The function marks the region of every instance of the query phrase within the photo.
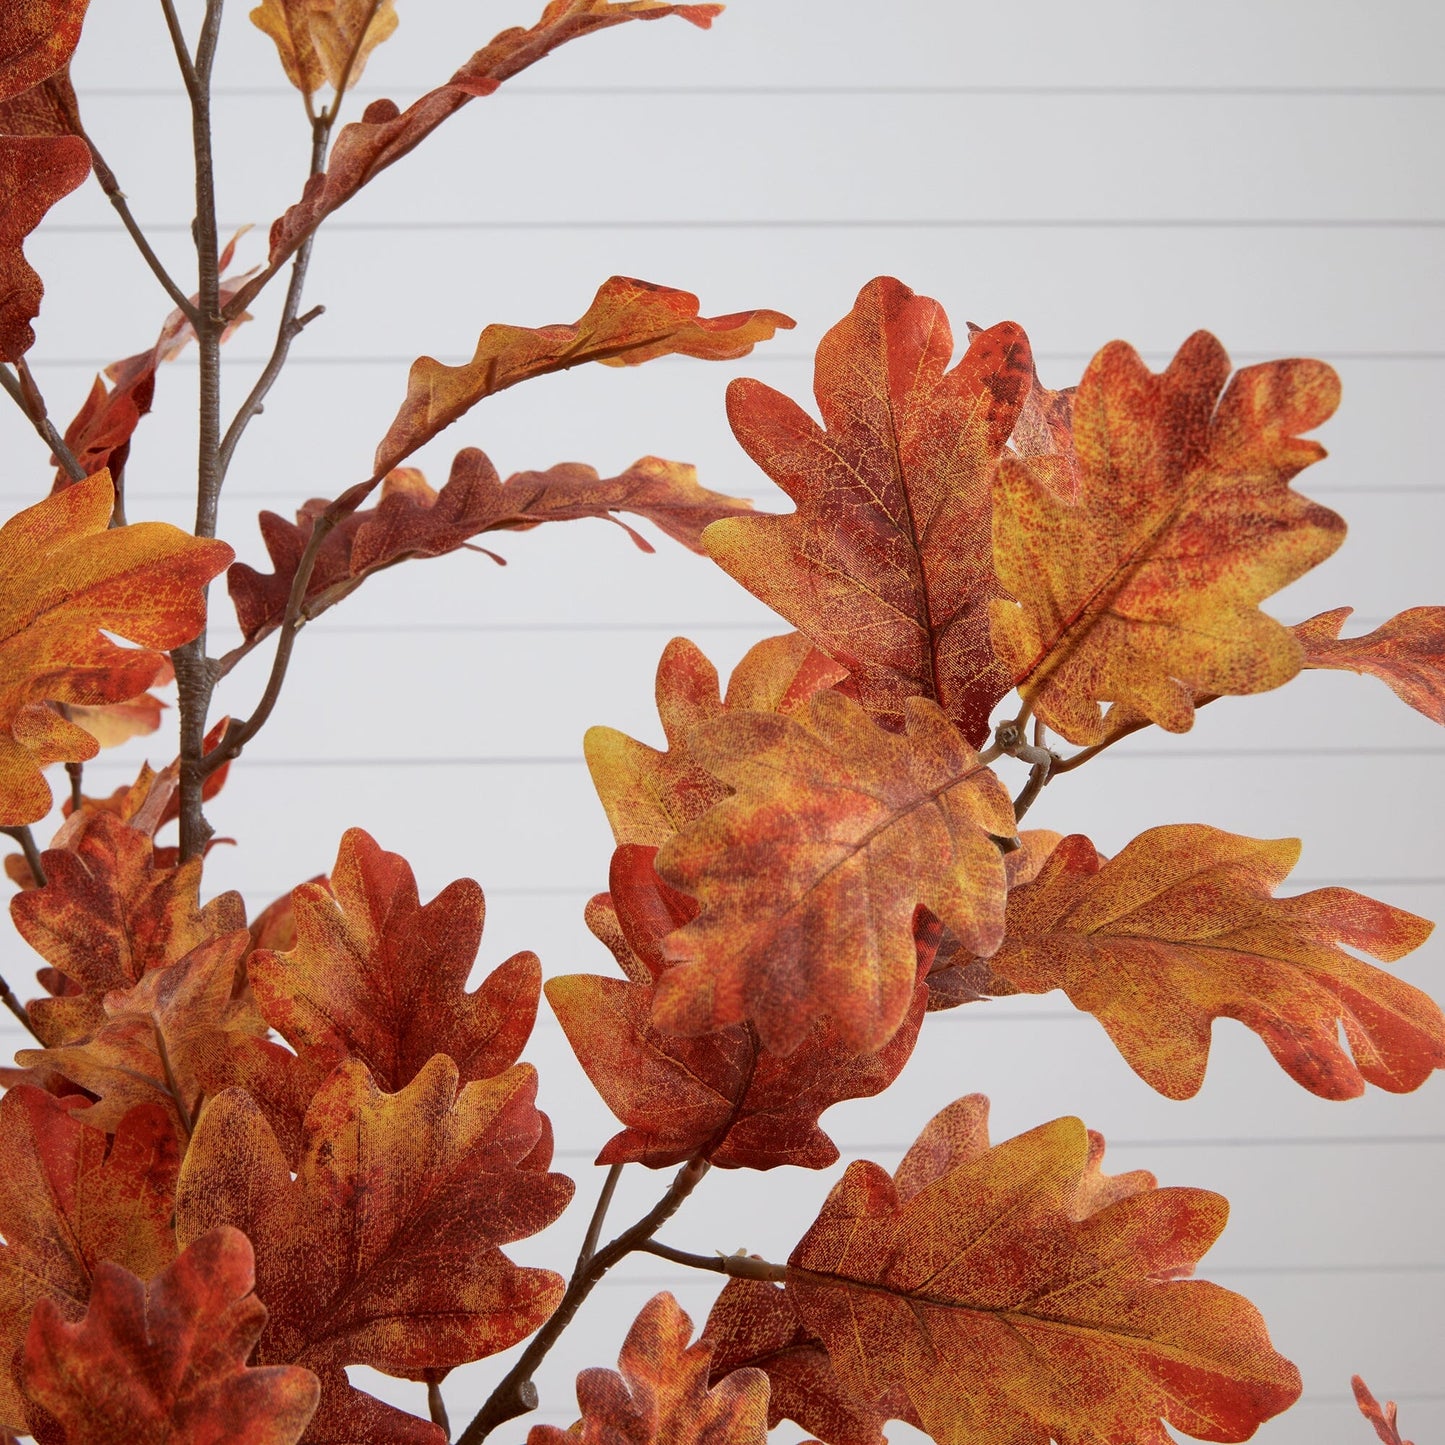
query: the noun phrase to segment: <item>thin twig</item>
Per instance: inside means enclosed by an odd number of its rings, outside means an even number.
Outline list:
[[[323,513],[315,522],[294,577],[284,616],[279,628],[279,636],[270,674],[260,700],[248,718],[231,720],[218,745],[199,761],[199,777],[203,779],[220,767],[239,756],[242,749],[267,721],[279,698],[302,620],[306,591],[324,540],[339,519]]]
[[[79,811],[84,805],[83,787],[83,777],[84,767],[82,762],[74,761],[65,763],[65,769],[70,781],[70,799],[72,811]]]
[[[611,1165],[601,1190],[584,1238],[574,1269],[574,1275],[583,1273],[595,1254],[605,1218],[621,1176],[624,1164]]]
[[[197,319],[196,309],[191,300],[171,276],[139,225],[129,207],[128,200],[115,175],[98,150],[93,140],[85,130],[78,113],[73,111],[68,117],[73,131],[89,148],[92,166],[96,179],[148,267],[172,301],[194,327]]]
[[[45,1042],[36,1031],[24,1006],[15,994],[6,980],[0,977],[0,1000],[37,1042],[44,1046]]]
[[[85,481],[87,474],[50,419],[43,399],[22,356],[17,363],[18,376],[7,366],[0,365],[0,385],[12,398],[31,423],[38,435],[46,442],[58,463],[72,482]]]
[[[223,483],[240,440],[251,421],[262,412],[265,399],[283,370],[292,343],[305,327],[323,313],[324,307],[314,307],[303,316],[299,314],[314,236],[307,238],[293,259],[291,275],[271,355],[251,391],[236,413],[219,445],[217,457],[217,487]],[[312,119],[312,144],[308,176],[317,175],[323,167],[332,121],[328,115]]]
[[[449,1419],[439,1383],[434,1380],[427,1380],[428,1411],[431,1421],[441,1429],[448,1441],[452,1438]]]
[[[694,1159],[682,1166],[666,1193],[653,1209],[633,1226],[591,1255],[579,1274],[575,1272],[558,1307],[530,1341],[527,1347],[456,1441],[458,1445],[479,1445],[495,1428],[535,1408],[538,1396],[531,1376],[606,1271],[646,1241],[672,1216],[710,1168],[706,1160]]]
[[[728,1277],[780,1282],[787,1278],[787,1267],[779,1265],[744,1254],[704,1256],[680,1250],[653,1240],[647,1240],[637,1246],[637,1251],[654,1255],[692,1268],[724,1274]]]
[[[194,96],[198,83],[198,76],[176,11],[172,0],[161,0],[161,4],[183,82],[189,95]]]
[[[351,80],[352,74],[358,61],[365,38],[384,0],[370,0],[365,20],[358,28],[355,43],[349,53],[334,91],[332,103],[322,115],[329,126],[333,125]]]
[[[26,824],[0,827],[0,833],[9,837],[19,844],[33,878],[37,886],[44,887],[47,881],[40,850],[35,841],[31,828]]]

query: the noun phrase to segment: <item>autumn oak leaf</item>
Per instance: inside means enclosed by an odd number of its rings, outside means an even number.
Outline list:
[[[938,1445],[1001,1445],[1020,1440],[1129,1440],[1161,1445],[1169,1438],[1161,1422],[1208,1441],[1241,1442],[1300,1395],[1299,1373],[1271,1347],[1263,1321],[1250,1302],[1209,1282],[1185,1279],[1224,1226],[1228,1204],[1218,1195],[1192,1188],[1156,1188],[1149,1174],[1104,1177],[1097,1167],[1103,1144],[1076,1119],[1063,1118],[990,1148],[981,1115],[985,1102],[974,1096],[949,1107],[926,1130],[892,1177],[869,1161],[853,1162],[790,1258],[785,1287],[805,1325],[824,1343],[842,1386],[859,1401],[903,1402]]]
[[[265,1030],[249,1000],[235,996],[240,967],[250,942],[244,929],[207,941],[173,964],[147,971],[133,987],[108,993],[103,1002],[105,1018],[87,1035],[55,1047],[19,1050],[15,1060],[21,1067],[54,1071],[94,1095],[97,1101],[87,1112],[87,1122],[108,1130],[135,1104],[150,1102],[166,1109],[181,1136],[188,1132],[205,1090],[196,1067],[196,1053],[211,1048],[214,1033],[234,1030],[249,1038]]]
[[[1353,608],[1344,607],[1323,613],[1297,625],[1292,631],[1303,647],[1305,668],[1347,670],[1378,677],[1404,702],[1436,723],[1445,725],[1445,606],[1422,606],[1403,611],[1363,637],[1341,638],[1340,633]]]
[[[913,996],[917,961],[913,915],[920,904],[932,911],[978,954],[991,955],[1003,935],[1005,868],[993,836],[1012,836],[1015,822],[1007,791],[936,705],[923,697],[906,700],[902,734],[879,728],[859,703],[833,690],[814,696],[805,718],[754,712],[728,714],[696,730],[689,746],[702,766],[733,793],[663,846],[655,865],[664,881],[698,898],[703,912],[667,940],[666,953],[681,964],[659,979],[653,1021],[664,1030],[693,1034],[750,1018],[766,1046],[784,1054],[800,1044],[813,1017],[829,1016],[847,1046],[861,1052],[880,1048],[900,1026]]]
[[[1357,1406],[1364,1417],[1371,1423],[1383,1445],[1412,1445],[1412,1443],[1403,1439],[1398,1424],[1396,1403],[1390,1400],[1382,1407],[1361,1377],[1357,1374],[1351,1378],[1352,1389]]]
[[[249,13],[252,24],[272,38],[289,82],[308,97],[325,84],[337,89],[349,89],[361,76],[371,51],[394,33],[398,23],[393,0],[264,0]]]
[[[321,1074],[347,1058],[362,1061],[379,1088],[394,1093],[409,1084],[436,1053],[453,1059],[463,1084],[501,1074],[516,1062],[531,1033],[541,989],[541,967],[535,953],[518,953],[495,969],[473,993],[464,990],[481,942],[485,910],[482,889],[470,879],[455,880],[427,905],[420,904],[413,870],[402,856],[384,851],[360,828],[345,832],[328,884],[306,883],[291,892],[296,944],[287,952],[258,948],[247,966],[263,1017]]]
[[[34,344],[35,336],[31,323],[39,312],[44,289],[40,277],[24,258],[21,244],[58,200],[77,188],[90,172],[90,153],[83,139],[67,136],[0,136],[0,361],[15,362]]]
[[[358,1059],[340,1063],[311,1100],[295,1171],[255,1101],[238,1088],[209,1099],[185,1157],[176,1209],[177,1237],[183,1246],[222,1223],[240,1228],[256,1251],[256,1289],[271,1314],[253,1362],[304,1365],[322,1380],[322,1401],[312,1427],[318,1440],[441,1441],[440,1431],[349,1386],[344,1367],[362,1363],[396,1376],[417,1378],[507,1349],[545,1321],[563,1294],[563,1281],[551,1271],[519,1267],[502,1254],[501,1245],[537,1232],[558,1216],[573,1194],[570,1179],[523,1166],[543,1136],[543,1121],[535,1106],[536,1073],[524,1064],[458,1091],[456,1064],[439,1054],[400,1093],[382,1093]]]
[[[403,112],[389,99],[369,103],[361,120],[343,127],[327,159],[326,170],[310,180],[300,200],[272,225],[270,235],[270,266],[277,269],[331,213],[344,204],[379,173],[410,152],[436,128],[474,98],[490,95],[503,83],[568,42],[617,24],[675,16],[705,29],[722,9],[720,4],[673,4],[658,0],[551,0],[534,26],[508,28],[472,56],[444,85],[427,92]],[[298,54],[293,82],[304,87],[309,77]],[[304,0],[281,0],[292,15]],[[284,40],[277,36],[284,66],[287,58]],[[264,0],[262,11],[272,8],[276,0]]]
[[[716,562],[854,676],[860,700],[886,727],[901,728],[905,699],[921,695],[937,703],[974,746],[982,745],[993,706],[1012,686],[989,645],[988,605],[996,595],[990,523],[993,476],[1031,385],[1032,357],[1023,330],[1008,322],[975,335],[963,357],[952,367],[953,337],[942,307],[886,276],[864,286],[850,315],[828,332],[818,347],[814,386],[822,427],[786,396],[754,380],[735,380],[728,388],[728,416],[741,445],[797,505],[792,514],[733,518],[710,527],[704,545]]]
[[[412,558],[438,557],[468,545],[471,538],[494,531],[522,531],[549,522],[600,516],[621,525],[644,551],[652,546],[616,515],[623,511],[642,516],[691,550],[700,550],[700,533],[712,520],[747,510],[750,504],[700,487],[693,467],[646,456],[615,477],[601,478],[592,467],[568,462],[545,471],[516,473],[503,482],[484,453],[469,447],[456,454],[447,483],[437,492],[415,468],[397,468],[384,478],[377,506],[351,512],[328,532],[319,548],[305,594],[305,616],[312,619],[344,598],[373,573]],[[275,570],[267,575],[239,562],[229,569],[227,581],[241,630],[250,643],[281,624],[297,569],[317,520],[332,504],[315,498],[299,510],[294,524],[271,512],[261,512],[260,529]]]
[[[80,990],[73,996],[36,1001],[29,1008],[31,1020],[45,1045],[60,1045],[86,1033],[104,1017],[101,1001],[106,994],[135,986],[148,971],[172,964],[209,939],[245,926],[244,907],[238,893],[222,893],[203,906],[200,902],[201,860],[170,867],[158,865],[151,836],[108,812],[75,814],[56,839],[61,845],[42,853],[47,879],[45,886],[22,893],[11,900],[11,915],[21,936],[54,968]]]
[[[716,669],[696,645],[684,638],[674,638],[665,648],[658,665],[655,689],[656,704],[668,748],[659,751],[617,730],[597,725],[584,736],[584,751],[593,782],[618,843],[658,847],[726,796],[729,789],[704,769],[689,751],[689,739],[696,728],[730,711],[798,713],[816,692],[842,682],[847,673],[797,632],[765,639],[752,647],[733,671],[724,699]]]
[[[890,1414],[910,1414],[905,1401],[894,1401],[892,1410],[852,1397],[839,1382],[826,1349],[798,1315],[788,1291],[774,1282],[732,1277],[719,1294],[708,1317],[702,1338],[713,1346],[711,1381],[715,1385],[737,1368],[760,1368],[769,1382],[768,1423],[771,1428],[787,1417],[827,1445],[887,1445],[881,1429]]]
[[[482,332],[471,362],[451,367],[426,356],[412,363],[406,399],[376,453],[376,475],[386,473],[488,396],[526,380],[591,361],[613,366],[634,365],[666,355],[682,355],[705,359],[734,359],[748,354],[754,345],[795,324],[777,311],[757,310],[707,318],[699,315],[699,299],[690,293],[625,277],[613,277],[603,283],[584,315],[575,323],[531,328],[493,323]]]
[[[1201,331],[1188,340],[1165,372],[1155,375],[1125,343],[1111,343],[1090,362],[1073,402],[1073,432],[1078,468],[1077,499],[1059,495],[1052,475],[1023,458],[1004,458],[997,475],[993,511],[995,565],[1007,597],[991,602],[992,640],[1027,704],[1052,728],[1074,744],[1093,745],[1106,735],[1099,702],[1121,703],[1172,732],[1192,726],[1196,695],[1252,694],[1280,686],[1300,671],[1303,648],[1288,628],[1260,612],[1257,604],[1329,556],[1344,540],[1343,520],[1289,488],[1291,479],[1325,452],[1301,435],[1329,418],[1339,399],[1338,377],[1324,363],[1294,359],[1247,367],[1230,378],[1229,359],[1216,339]]]
[[[1342,943],[1390,962],[1421,945],[1433,926],[1422,918],[1343,888],[1323,888],[1290,898],[1271,897],[1299,858],[1298,840],[1258,841],[1198,824],[1150,828],[1105,863],[1082,834],[1063,839],[1035,880],[1010,893],[1005,941],[989,961],[989,969],[1019,992],[1036,993],[1062,987],[1076,1006],[1098,1017],[1132,1069],[1169,1098],[1192,1098],[1203,1082],[1214,1018],[1235,1018],[1259,1034],[1280,1065],[1307,1090],[1332,1100],[1357,1097],[1369,1082],[1394,1094],[1415,1090],[1445,1061],[1445,1017],[1427,994],[1345,952]]]
[[[66,66],[78,43],[89,0],[11,0],[0,14],[0,102],[19,96]]]
[[[43,1299],[34,1311],[25,1348],[25,1382],[28,1395],[64,1426],[67,1445],[163,1445],[179,1441],[205,1441],[209,1445],[295,1445],[314,1411],[320,1391],[316,1376],[299,1367],[247,1368],[246,1359],[267,1318],[265,1307],[252,1292],[254,1277],[252,1248],[243,1233],[223,1226],[199,1238],[148,1283],[118,1264],[103,1262],[97,1268],[87,1312],[81,1321],[70,1323],[53,1303]]]
[[[0,530],[0,823],[32,822],[49,812],[52,797],[39,769],[50,761],[90,759],[98,751],[95,738],[45,705],[52,702],[92,705],[118,702],[146,691],[163,659],[153,649],[170,649],[193,638],[205,624],[205,585],[232,560],[232,550],[222,542],[189,536],[171,525],[154,521],[110,529],[114,490],[104,471],[13,516]],[[125,649],[107,639],[102,630],[141,645]]]
[[[0,1097],[0,1255],[0,1424],[24,1434],[29,1428],[25,1395],[15,1367],[35,1302],[48,1299],[68,1321],[83,1316],[94,1273],[101,1260],[110,1260],[147,1279],[172,1259],[176,1250],[172,1226],[179,1156],[177,1137],[165,1110],[154,1104],[139,1105],[119,1122],[112,1137],[87,1123],[80,1098],[64,1100],[22,1083]]]
[[[608,892],[588,904],[588,923],[605,942],[623,941],[628,981],[582,974],[550,978],[546,995],[590,1080],[626,1129],[603,1146],[597,1164],[637,1162],[656,1168],[701,1156],[716,1166],[766,1169],[786,1164],[825,1169],[839,1158],[836,1146],[818,1125],[819,1115],[838,1101],[875,1095],[892,1083],[912,1052],[927,1000],[927,990],[919,983],[902,1025],[879,1051],[861,1053],[844,1045],[835,1026],[826,1019],[813,1020],[801,1045],[783,1058],[763,1046],[750,1025],[736,1024],[696,1036],[665,1034],[650,1022],[656,984],[670,966],[662,955],[662,939],[697,913],[696,901],[662,883],[652,867],[656,849],[631,845],[615,850]]]
[[[577,1398],[582,1419],[569,1430],[543,1425],[532,1426],[526,1445],[717,1445],[765,1445],[767,1435],[768,1379],[759,1369],[736,1369],[710,1388],[709,1379],[712,1345],[704,1340],[689,1344],[693,1323],[671,1294],[663,1291],[645,1304],[624,1340],[619,1356],[620,1372],[593,1367],[577,1376]]]

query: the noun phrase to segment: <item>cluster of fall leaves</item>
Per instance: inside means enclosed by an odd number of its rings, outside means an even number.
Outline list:
[[[1300,847],[1187,823],[1151,829],[1108,858],[1086,838],[1029,829],[992,763],[1009,754],[1033,767],[1032,790],[1144,726],[1186,731],[1200,705],[1281,686],[1306,667],[1373,673],[1416,709],[1445,724],[1445,607],[1413,608],[1365,637],[1340,638],[1348,608],[1284,627],[1259,604],[1335,551],[1345,524],[1290,485],[1323,450],[1305,436],[1335,409],[1339,384],[1322,362],[1280,361],[1234,371],[1216,339],[1198,332],[1157,375],[1123,342],[1105,347],[1068,392],[1044,388],[1018,325],[973,328],[961,359],[942,308],[888,277],[870,282],[817,350],[817,412],[753,380],[728,388],[735,435],[796,509],[770,516],[700,486],[690,467],[648,456],[611,479],[575,462],[501,478],[480,450],[463,448],[439,491],[407,459],[490,394],[575,364],[741,356],[791,321],[769,310],[706,318],[688,293],[612,277],[575,324],[486,327],[468,364],[419,359],[367,480],[261,524],[273,571],[236,564],[227,544],[119,514],[116,486],[163,363],[191,338],[183,311],[94,388],[63,438],[82,470],[0,528],[0,824],[18,830],[51,810],[44,769],[156,725],[167,652],[204,628],[207,584],[225,569],[243,640],[218,669],[338,603],[377,570],[544,523],[629,512],[712,559],[795,629],[754,646],[728,680],[686,639],[668,645],[656,677],[664,750],[594,727],[584,746],[617,849],[585,919],[622,974],[543,977],[535,954],[517,954],[467,992],[485,918],[481,888],[462,878],[422,905],[410,866],[357,828],[344,833],[334,866],[249,921],[236,894],[202,900],[203,862],[156,841],[177,812],[177,763],[105,798],[81,797],[44,853],[7,859],[15,927],[45,962],[0,1116],[0,1427],[42,1441],[439,1442],[444,1432],[351,1386],[347,1365],[429,1382],[531,1336],[578,1282],[512,1262],[503,1247],[550,1225],[571,1200],[524,1051],[543,991],[584,1069],[621,1124],[597,1163],[692,1169],[833,1165],[823,1111],[889,1087],[932,1011],[1056,988],[1101,1022],[1134,1072],[1171,1099],[1198,1092],[1216,1017],[1243,1021],[1298,1083],[1326,1099],[1416,1088],[1445,1061],[1445,1020],[1428,996],[1355,955],[1395,961],[1426,938],[1426,921],[1341,887],[1277,899]],[[1206,1440],[1242,1440],[1298,1397],[1300,1380],[1247,1300],[1190,1275],[1226,1218],[1218,1195],[1102,1171],[1103,1140],[1068,1118],[991,1145],[985,1100],[968,1095],[936,1115],[893,1172],[853,1162],[785,1264],[737,1257],[700,1338],[669,1294],[643,1308],[612,1371],[584,1372],[573,1439],[756,1441],[785,1416],[830,1445],[877,1445],[887,1419],[910,1421],[943,1445],[1026,1439],[1165,1441],[1163,1422]],[[0,355],[21,362],[41,293],[19,243],[92,163],[65,70],[85,4],[35,0],[0,21]],[[407,111],[379,101],[339,134],[325,168],[272,228],[267,266],[222,285],[228,323],[329,214],[455,111],[564,42],[627,19],[710,20],[717,6],[553,0],[535,26],[506,31]],[[298,90],[344,89],[395,24],[392,7],[267,0],[255,14]],[[564,1432],[536,1426],[530,1445],[560,1445]],[[1364,1394],[1383,1439],[1395,1423]]]

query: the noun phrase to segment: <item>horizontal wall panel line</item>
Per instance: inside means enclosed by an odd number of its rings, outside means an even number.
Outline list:
[[[675,634],[680,631],[774,631],[787,628],[783,618],[767,617],[752,621],[692,621],[593,623],[580,622],[414,623],[330,623],[325,626],[327,635],[397,635],[519,633],[584,633],[631,632]],[[1347,624],[1353,631],[1372,631],[1386,620],[1352,616]],[[211,639],[239,640],[239,631],[223,625],[215,625],[209,630]],[[1279,619],[1287,625],[1295,625],[1288,619]]]
[[[433,768],[583,766],[585,759],[580,755],[474,756],[289,757],[247,758],[248,769]],[[1400,747],[1378,746],[1338,747],[1297,746],[1293,747],[1241,747],[1146,749],[1103,753],[1100,757],[1116,759],[1197,759],[1275,757],[1389,757],[1412,758],[1445,756],[1445,747]],[[91,769],[134,773],[134,763],[108,759],[86,765]]]
[[[414,353],[376,354],[311,354],[299,352],[288,357],[287,366],[409,366],[417,358]],[[1328,349],[1328,359],[1338,363],[1437,363],[1445,360],[1445,350],[1348,350]],[[114,357],[58,357],[33,356],[28,359],[33,370],[44,367],[102,370],[114,361]],[[814,361],[813,353],[778,350],[767,345],[736,363],[752,366],[761,361],[784,364],[805,364]],[[1267,350],[1234,350],[1229,354],[1238,365],[1299,355],[1301,348],[1282,346]],[[1087,362],[1097,353],[1089,351],[1037,351],[1032,354],[1038,362]],[[260,367],[268,359],[222,351],[223,364]],[[647,363],[648,367],[673,366],[694,364],[695,358],[664,356]],[[185,353],[169,364],[175,370],[195,370],[199,368],[194,353]],[[1171,351],[1141,349],[1139,355],[1148,362],[1168,362],[1175,354]],[[456,353],[432,358],[453,366],[467,364],[472,357]]]
[[[1415,1134],[1409,1135],[1229,1137],[1165,1138],[1110,1138],[1105,1141],[1109,1149],[1140,1148],[1223,1148],[1351,1147],[1398,1146],[1412,1147],[1445,1145],[1445,1134]],[[861,1156],[873,1154],[902,1154],[913,1144],[912,1140],[851,1143],[836,1141],[843,1156]],[[594,1158],[598,1149],[563,1148],[555,1150],[556,1159],[581,1160]],[[1445,1271],[1443,1262],[1430,1267]]]
[[[516,84],[507,86],[488,99],[583,97],[587,98],[668,97],[684,98],[741,97],[930,97],[1193,98],[1258,98],[1445,99],[1445,87],[1361,85],[1088,84],[866,85],[755,85],[557,86]],[[114,99],[181,98],[181,87],[82,86],[81,95]],[[284,86],[217,86],[211,91],[214,98],[295,97],[294,89]],[[357,85],[351,93],[356,99],[382,98],[425,93],[437,80],[384,87]]]
[[[1445,875],[1420,877],[1414,876],[1328,877],[1324,878],[1290,877],[1287,882],[1290,887],[1304,889],[1324,887],[1445,887]],[[602,890],[595,884],[540,886],[500,886],[485,888],[488,897],[524,898],[528,897],[585,899]],[[241,891],[249,897],[271,899],[289,891],[296,884],[286,884],[269,888],[242,885]]]
[[[1332,230],[1365,231],[1445,229],[1445,217],[1194,217],[1054,217],[890,218],[868,217],[796,218],[506,219],[435,221],[326,221],[326,234],[479,232],[696,231],[815,231],[1144,230]],[[64,222],[45,225],[43,235],[124,235],[118,222]],[[150,234],[191,234],[189,221],[140,221],[141,230]],[[229,220],[220,224],[223,231],[238,230],[249,222]]]

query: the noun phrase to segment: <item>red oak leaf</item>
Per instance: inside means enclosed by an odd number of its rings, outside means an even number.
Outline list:
[[[243,1233],[223,1226],[199,1238],[147,1284],[121,1265],[105,1262],[98,1265],[85,1318],[71,1324],[51,1301],[42,1299],[34,1311],[25,1348],[25,1387],[30,1397],[64,1426],[65,1445],[168,1445],[185,1440],[213,1445],[295,1445],[316,1408],[320,1384],[310,1371],[296,1367],[247,1368],[246,1359],[265,1324],[266,1309],[253,1293],[253,1250]]]
[[[0,1233],[6,1242],[0,1249],[0,1423],[22,1433],[31,1428],[16,1365],[34,1304],[48,1298],[67,1320],[82,1316],[98,1262],[109,1259],[146,1278],[161,1268],[176,1254],[172,1225],[179,1154],[176,1136],[165,1110],[153,1104],[140,1105],[121,1120],[112,1139],[84,1121],[86,1112],[78,1098],[62,1100],[23,1083],[0,1097]]]
[[[501,481],[487,456],[475,449],[464,449],[455,457],[448,482],[436,493],[416,469],[400,468],[385,477],[377,507],[351,512],[324,537],[306,590],[305,615],[311,619],[345,597],[373,573],[411,558],[438,557],[468,545],[469,539],[490,531],[523,531],[546,522],[601,517],[621,524],[645,551],[652,546],[615,515],[620,510],[644,517],[683,545],[700,551],[700,531],[714,519],[749,509],[749,504],[699,487],[693,467],[646,456],[616,477],[602,479],[592,467],[567,462],[543,472],[521,472]],[[232,566],[226,578],[241,629],[248,642],[263,637],[281,622],[298,567],[316,520],[332,504],[315,498],[299,510],[294,524],[269,511],[260,514],[260,528],[275,571],[265,575],[240,562]]]
[[[711,1344],[704,1340],[688,1344],[693,1324],[671,1294],[663,1292],[644,1305],[624,1340],[619,1356],[620,1372],[596,1368],[583,1371],[577,1377],[577,1399],[583,1418],[569,1430],[543,1425],[531,1427],[526,1445],[688,1445],[707,1445],[724,1440],[730,1445],[765,1445],[767,1433],[768,1378],[757,1369],[738,1369],[710,1388]]]
[[[719,1166],[766,1169],[785,1164],[822,1169],[837,1161],[838,1149],[817,1124],[821,1113],[839,1101],[878,1094],[892,1082],[912,1052],[928,994],[919,984],[901,1027],[876,1054],[848,1048],[828,1020],[814,1020],[799,1047],[783,1058],[763,1046],[751,1026],[738,1024],[697,1036],[668,1035],[650,1023],[656,983],[670,968],[662,953],[662,939],[697,914],[696,901],[664,885],[652,868],[656,849],[629,845],[614,852],[608,893],[591,900],[587,922],[604,942],[620,937],[627,949],[629,982],[586,974],[548,979],[546,995],[588,1076],[626,1129],[604,1145],[598,1164],[638,1162],[657,1168],[700,1156]]]
[[[979,333],[952,369],[953,338],[941,306],[889,278],[877,278],[862,289],[851,313],[825,336],[816,353],[815,392],[823,427],[789,398],[754,380],[735,380],[728,389],[729,420],[744,449],[797,504],[793,514],[734,518],[711,527],[704,541],[709,555],[853,675],[861,702],[887,727],[901,729],[905,699],[925,696],[938,704],[974,747],[983,744],[992,708],[1013,684],[993,657],[987,607],[999,591],[994,575],[990,519],[993,476],[1031,384],[1032,361],[1026,336],[1010,322]]]

